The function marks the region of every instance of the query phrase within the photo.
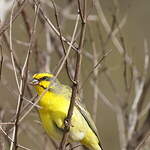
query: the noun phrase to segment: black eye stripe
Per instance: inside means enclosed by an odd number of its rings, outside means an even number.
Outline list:
[[[43,77],[38,79],[38,81],[50,81],[54,78],[50,77],[52,78],[45,76]]]

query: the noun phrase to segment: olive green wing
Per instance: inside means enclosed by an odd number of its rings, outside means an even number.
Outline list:
[[[92,118],[90,114],[87,110],[85,106],[83,106],[85,105],[81,103],[80,100],[76,100],[76,101],[75,105],[85,119],[89,126],[98,138],[99,140],[99,136],[98,131]]]
[[[85,106],[83,105],[85,104],[82,104],[79,98],[80,97],[77,97],[75,105],[84,118],[88,124],[89,126],[98,138],[100,141],[99,136],[97,129],[93,120],[90,114],[87,110]],[[63,85],[62,85],[64,90],[62,91],[69,100],[71,98],[71,94],[72,90],[69,86]]]
[[[80,102],[79,97],[76,101],[75,105],[76,107],[80,112],[88,124],[91,129],[95,134],[97,137],[99,141],[99,145],[101,148],[103,150],[100,140],[100,135],[99,137],[98,131],[92,118],[90,114],[87,110],[85,106]]]

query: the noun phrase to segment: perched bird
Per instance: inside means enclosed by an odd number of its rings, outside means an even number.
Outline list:
[[[30,83],[35,87],[36,91],[40,97],[39,104],[41,107],[41,109],[39,109],[40,118],[43,126],[49,136],[55,140],[61,140],[63,135],[64,127],[64,121],[67,116],[68,111],[70,103],[71,95],[72,91],[70,87],[62,84],[51,74],[47,73],[38,73],[33,76],[33,78]],[[102,150],[97,130],[95,125],[89,113],[85,108],[80,102],[79,100],[76,100],[76,102],[71,120],[71,125],[69,133],[69,141],[67,142],[79,142],[89,149],[92,150]]]

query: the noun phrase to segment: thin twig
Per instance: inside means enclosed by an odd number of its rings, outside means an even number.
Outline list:
[[[5,136],[13,143],[15,142],[11,139],[11,137],[9,137],[9,135],[5,132],[1,126],[0,125],[0,129]],[[25,147],[19,144],[17,144],[17,147],[21,148],[25,150],[32,150],[30,149]]]
[[[3,61],[3,57],[2,46],[0,44],[0,82],[1,80],[2,71]]]
[[[50,20],[45,14],[42,8],[40,7],[39,9],[40,13],[43,17],[44,19],[55,33],[56,33],[56,35],[60,36],[60,33],[59,32],[55,27]],[[79,51],[78,50],[75,46],[72,45],[71,44],[69,40],[67,40],[63,35],[62,37],[63,41],[69,45],[70,46],[71,45],[71,48],[75,50],[75,51]],[[33,0],[36,5],[37,5],[38,1],[37,0]]]
[[[111,33],[111,28],[105,16],[103,11],[99,0],[93,0],[94,5],[96,9],[99,20],[101,21],[107,34]],[[115,34],[113,34],[111,35],[111,39],[118,52],[122,55],[124,54],[124,50],[120,42],[117,38],[117,36],[116,38],[116,32],[114,32]],[[132,58],[128,55],[126,53],[125,58],[125,60],[127,64],[133,68],[134,72],[137,72],[138,74],[138,69],[136,67],[133,63]]]
[[[55,16],[58,29],[58,30],[60,34],[59,38],[60,37],[61,44],[65,55],[66,55],[66,50],[63,42],[61,29],[59,23],[57,11],[55,3],[53,0],[51,0],[54,7],[55,12]],[[71,81],[73,81],[73,80],[69,72],[69,66],[68,59],[66,59],[65,63],[66,61],[66,69],[68,76]],[[73,42],[74,42],[74,41],[73,40]],[[73,43],[72,42],[72,44],[73,44]]]
[[[20,94],[19,92],[18,101],[16,113],[16,117],[15,124],[14,126],[12,140],[15,142],[11,142],[10,150],[12,150],[14,146],[14,149],[16,150],[17,148],[17,138],[18,128],[18,124],[20,113],[23,100],[24,90],[25,92],[25,86],[27,78],[28,69],[30,54],[31,54],[31,50],[33,42],[34,34],[35,34],[35,30],[37,22],[37,15],[39,10],[39,6],[36,11],[34,23],[34,25],[31,38],[30,40],[30,44],[27,54],[24,64],[24,65],[22,69],[21,76],[21,80],[19,88]]]
[[[9,38],[10,36],[9,40],[10,44],[10,49],[11,59],[14,71],[16,82],[19,93],[20,93],[19,88],[19,81],[17,75],[17,70],[15,65],[15,61],[13,51],[12,37],[12,26],[13,14],[15,6],[15,4],[16,0],[13,0],[12,11],[11,12],[10,25],[10,31]]]
[[[85,76],[85,79],[82,84],[81,87],[82,89],[85,84],[86,82],[87,84],[87,82],[91,76],[94,72],[94,70],[99,68],[103,65],[101,64],[106,57],[107,56],[113,51],[111,50],[110,50],[104,54],[97,62],[88,74],[86,78]]]
[[[131,140],[132,137],[136,126],[136,124],[138,120],[138,114],[137,110],[140,99],[142,95],[146,79],[146,76],[148,71],[149,61],[149,57],[147,45],[147,41],[145,39],[144,43],[145,57],[144,61],[145,59],[144,66],[144,71],[141,81],[139,81],[139,78],[137,72],[132,72],[136,75],[133,76],[137,77],[135,79],[135,97],[133,101],[133,102],[129,116],[129,125],[128,136],[128,140]]]
[[[65,120],[64,119],[64,124],[65,124],[63,137],[60,144],[59,149],[60,150],[64,150],[66,145],[67,140],[69,135],[69,132],[71,124],[71,116],[72,118],[75,102],[75,100],[78,93],[79,87],[79,79],[81,68],[82,54],[84,38],[85,38],[86,21],[86,0],[84,0],[84,6],[85,8],[83,13],[84,19],[82,23],[81,30],[81,32],[79,44],[79,52],[77,52],[77,56],[75,72],[73,85],[72,88],[72,92],[70,104],[67,116]],[[81,13],[79,10],[80,18],[81,16],[80,12]]]
[[[14,122],[0,122],[0,125],[12,125],[13,124],[14,126]]]
[[[96,84],[98,84],[97,80],[98,82],[98,67],[96,70],[95,68],[93,72],[94,76],[93,78],[94,78],[95,85],[94,83],[93,90],[94,88],[94,92],[93,99],[94,97],[93,102],[93,110],[92,108],[93,111],[92,116],[93,114],[93,119],[95,122],[96,123],[97,110],[98,102],[98,91],[96,87]],[[93,63],[94,68],[97,64],[98,59],[97,58],[97,50],[94,42],[92,39],[93,43],[92,41],[93,51],[93,59],[94,57],[93,62]]]
[[[79,15],[77,15],[76,23],[74,29],[71,41],[70,45],[64,58],[63,59],[61,64],[55,76],[56,78],[60,72],[62,69],[62,68],[64,65],[68,57],[72,47],[72,45],[74,41],[75,36],[77,29],[79,21]]]

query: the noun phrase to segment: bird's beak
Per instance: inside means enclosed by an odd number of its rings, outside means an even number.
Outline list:
[[[33,80],[29,81],[29,84],[33,86],[40,84],[38,83],[40,82],[36,79],[31,79]]]

